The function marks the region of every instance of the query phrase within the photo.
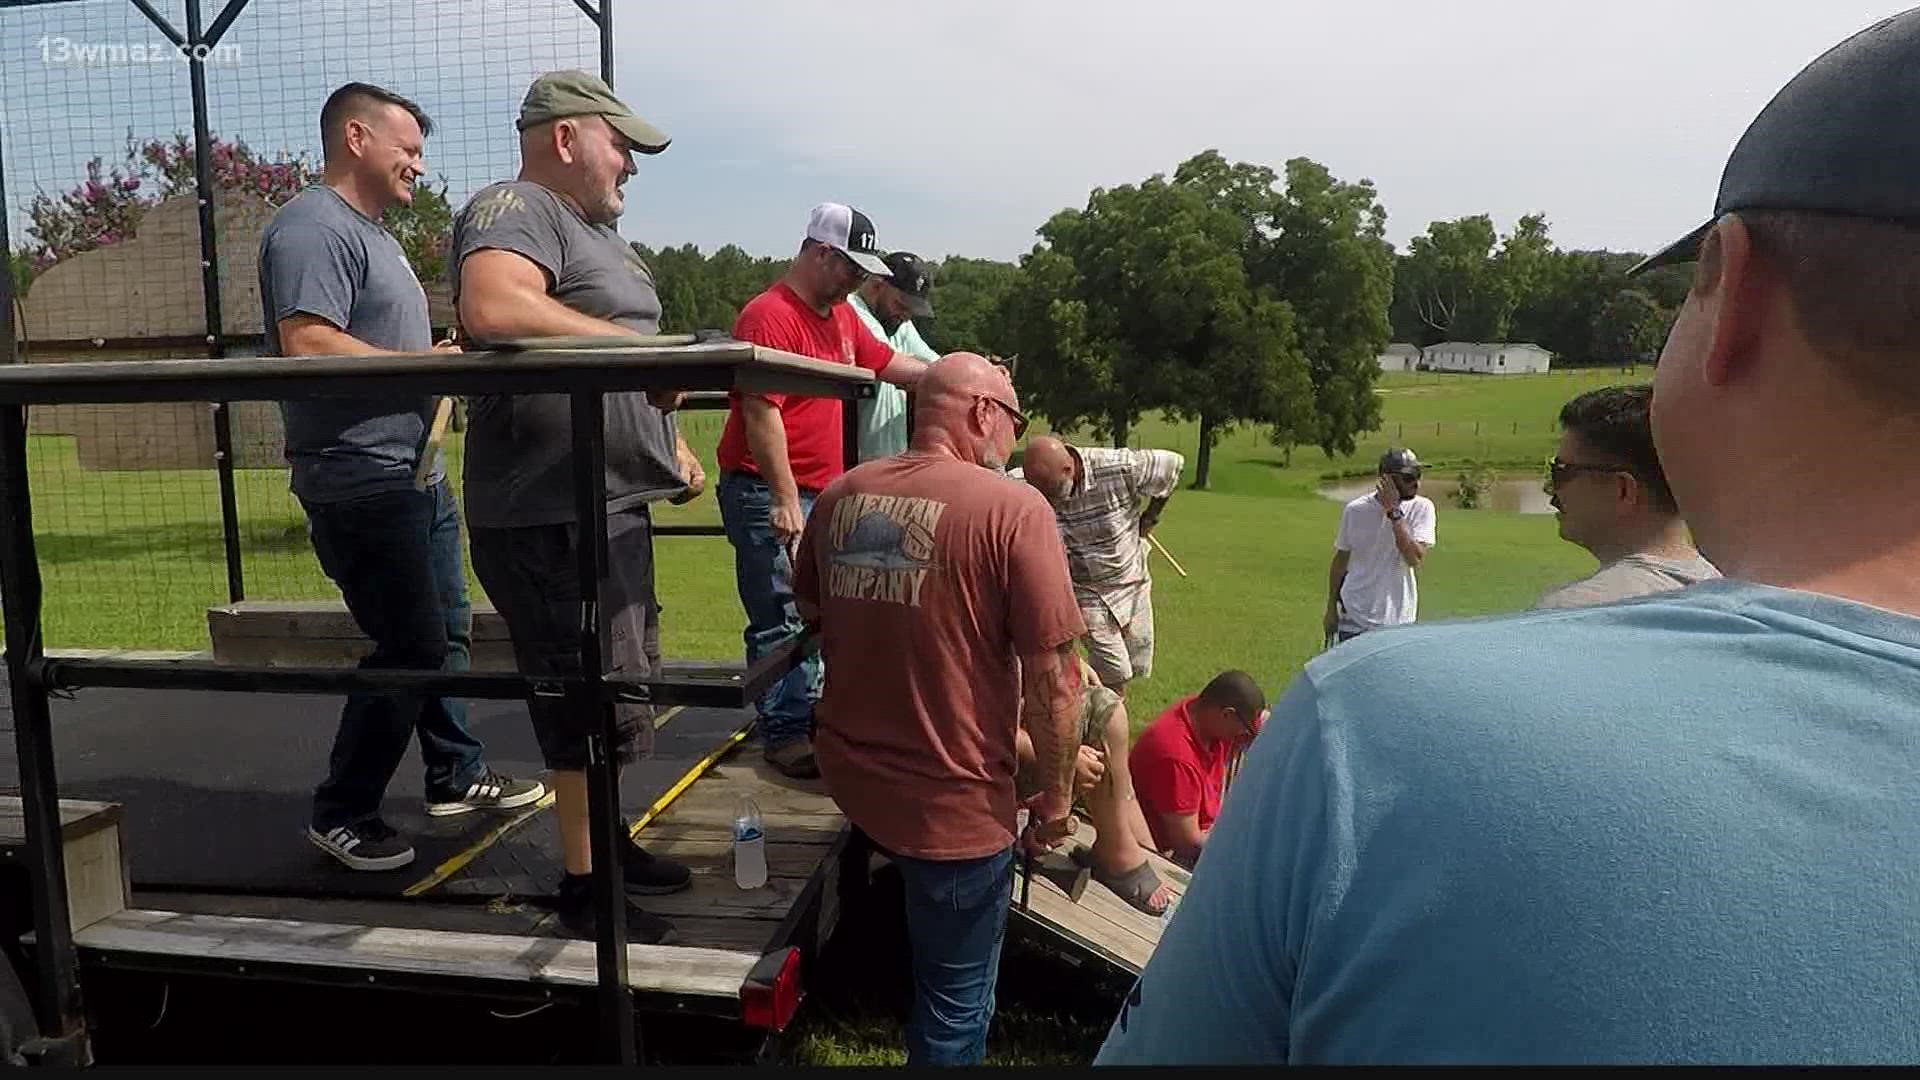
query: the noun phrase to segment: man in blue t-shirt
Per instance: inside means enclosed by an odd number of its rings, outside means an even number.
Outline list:
[[[1920,453],[1920,322],[1912,316],[1920,256],[1920,9],[1883,22],[1813,62],[1760,115],[1731,155],[1712,221],[1639,268],[1696,261],[1693,282],[1657,368],[1652,417],[1658,449],[1679,507],[1729,580],[1606,606],[1367,635],[1316,658],[1275,707],[1271,734],[1255,743],[1178,910],[1100,1052],[1099,1063],[1913,1063],[1920,1053],[1920,573],[1920,505],[1893,468]]]
[[[469,664],[471,624],[457,512],[442,469],[435,463],[419,489],[414,481],[434,405],[426,396],[376,394],[282,402],[292,489],[306,513],[315,554],[373,648],[359,666],[385,669],[464,670]],[[269,353],[285,357],[424,353],[433,348],[427,298],[396,239],[379,221],[386,209],[411,200],[431,122],[416,104],[378,87],[354,82],[334,91],[321,110],[325,165],[322,181],[282,206],[261,236],[259,282]],[[542,782],[503,776],[487,766],[459,699],[359,692],[347,698],[326,776],[316,791],[307,836],[312,843],[354,871],[389,871],[412,863],[415,849],[379,813],[385,790],[417,732],[425,767],[426,813],[435,816],[525,807],[545,796]]]

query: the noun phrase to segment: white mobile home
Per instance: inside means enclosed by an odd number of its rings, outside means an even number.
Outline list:
[[[1496,374],[1544,373],[1550,369],[1551,353],[1536,345],[1528,343],[1488,343],[1444,342],[1424,349],[1422,357],[1423,365],[1427,370]]]
[[[1380,370],[1384,372],[1414,371],[1418,369],[1421,351],[1417,346],[1406,343],[1392,343],[1377,358]]]

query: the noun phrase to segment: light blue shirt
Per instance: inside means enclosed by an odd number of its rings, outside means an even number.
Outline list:
[[[1920,619],[1809,594],[1722,581],[1611,606],[1375,631],[1314,659],[1280,701],[1232,787],[1185,897],[1098,1057],[1098,1063],[1887,1063],[1920,1061]]]
[[[862,462],[902,452],[908,447],[907,422],[907,397],[902,389],[890,383],[880,382],[875,397],[859,401],[859,457]],[[849,297],[851,307],[874,336],[895,350],[931,363],[939,359],[939,354],[924,341],[911,319],[903,321],[890,336],[857,292]]]

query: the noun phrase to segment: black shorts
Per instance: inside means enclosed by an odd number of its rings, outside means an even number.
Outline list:
[[[478,580],[507,625],[518,669],[526,675],[565,675],[579,672],[578,632],[580,605],[577,559],[578,524],[471,529],[471,556]],[[610,612],[611,632],[603,642],[603,671],[646,676],[659,666],[658,608],[655,589],[650,515],[645,505],[608,516],[608,573],[601,600]],[[597,721],[593,715],[580,715],[559,698],[536,697],[528,700],[532,723],[548,769],[578,771],[587,767],[587,735]],[[651,751],[654,713],[650,705],[616,704],[615,760],[626,764]]]

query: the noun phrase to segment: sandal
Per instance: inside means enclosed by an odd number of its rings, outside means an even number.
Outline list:
[[[1162,887],[1162,882],[1150,864],[1144,860],[1132,870],[1118,874],[1106,873],[1096,866],[1092,868],[1092,878],[1106,887],[1127,903],[1146,914],[1157,918],[1164,915],[1167,905],[1163,904],[1157,910],[1152,904],[1153,898]]]

